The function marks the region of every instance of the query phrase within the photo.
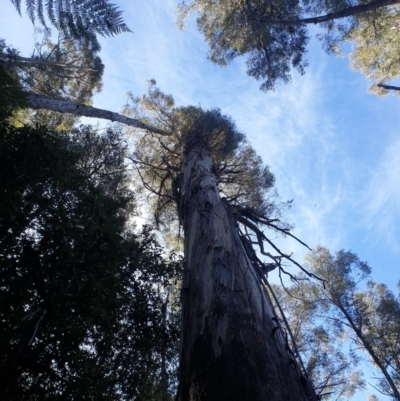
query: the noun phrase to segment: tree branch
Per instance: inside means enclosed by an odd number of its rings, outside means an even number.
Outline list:
[[[41,59],[30,58],[22,57],[17,55],[9,54],[0,54],[0,59],[8,63],[25,64],[33,64],[50,66],[55,67],[61,67],[65,69],[81,70],[86,71],[96,71],[98,70],[86,67],[77,66],[56,62],[48,61]]]
[[[393,90],[400,91],[400,87],[387,85],[383,84],[378,84],[377,86],[381,88],[389,90]]]
[[[314,24],[326,22],[337,19],[343,18],[354,15],[366,12],[375,10],[384,7],[399,4],[400,0],[376,0],[367,4],[363,4],[346,8],[339,11],[316,17],[294,20],[257,20],[258,22],[262,22],[270,24],[298,25],[301,24]]]
[[[68,113],[79,116],[104,119],[119,122],[126,125],[145,130],[149,132],[166,136],[170,136],[167,132],[151,126],[144,123],[139,120],[127,117],[115,112],[110,111],[93,107],[67,100],[57,99],[38,94],[31,92],[24,92],[29,106],[35,109],[44,109],[64,113]]]

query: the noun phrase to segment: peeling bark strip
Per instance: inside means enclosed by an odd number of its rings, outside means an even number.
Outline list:
[[[217,188],[211,155],[206,149],[198,147],[188,152],[184,159],[180,184],[180,215],[185,235],[185,267],[182,290],[182,312],[180,382],[177,401],[304,401],[308,399],[301,387],[299,378],[279,330],[274,329],[273,312],[246,254],[236,229],[236,222],[228,204],[221,199]]]
[[[166,132],[146,124],[136,119],[130,118],[114,112],[93,107],[71,101],[52,98],[42,95],[36,94],[32,92],[25,92],[29,106],[36,109],[42,109],[65,113],[69,113],[75,115],[109,120],[113,122],[119,122],[126,125],[145,130],[149,132],[166,136],[170,135]]]

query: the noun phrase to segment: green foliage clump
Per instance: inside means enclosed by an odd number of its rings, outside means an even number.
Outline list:
[[[199,107],[191,106],[175,109],[171,117],[175,122],[174,126],[177,138],[184,146],[186,151],[192,150],[198,146],[208,148],[213,153],[213,157],[217,160],[221,160],[232,155],[244,140],[244,135],[238,132],[233,122],[229,117],[222,115],[220,109],[203,110]]]
[[[307,256],[306,266],[309,271],[322,279],[321,283],[312,283],[307,280],[300,281],[298,286],[290,291],[299,300],[304,303],[299,305],[303,311],[310,307],[325,331],[332,333],[333,345],[338,338],[350,351],[350,360],[355,357],[355,363],[360,356],[359,350],[364,351],[370,358],[372,364],[378,371],[376,386],[380,392],[395,399],[400,399],[400,395],[398,391],[400,374],[399,358],[400,340],[398,335],[400,326],[400,302],[386,286],[372,281],[368,281],[365,289],[361,289],[361,282],[370,277],[371,269],[367,263],[360,260],[356,254],[341,250],[334,255],[326,248],[320,246]],[[292,304],[298,302],[291,299]]]
[[[350,56],[353,69],[361,72],[373,83],[370,90],[380,96],[388,94],[388,90],[378,85],[399,77],[400,71],[398,58],[399,38],[398,29],[399,9],[397,4],[377,0],[372,2],[361,0],[350,3],[342,0],[323,1],[273,0],[238,1],[228,0],[190,0],[182,2],[179,8],[180,16],[179,24],[182,28],[184,19],[196,11],[198,29],[204,36],[209,46],[209,59],[223,67],[238,56],[247,55],[247,74],[263,82],[260,89],[265,91],[274,90],[280,81],[286,83],[290,81],[292,69],[296,69],[303,75],[307,64],[304,58],[306,54],[309,35],[307,24],[318,24],[319,29],[317,36],[322,40],[324,49],[329,53],[342,55],[340,49],[345,42],[350,42],[354,48]]]
[[[15,109],[26,106],[25,97],[23,93],[22,88],[15,69],[8,67],[4,61],[3,62],[0,57],[0,121],[4,120],[10,117]],[[6,52],[10,54],[16,54],[15,50],[6,46],[5,41],[0,38],[0,54]]]
[[[113,400],[136,399],[150,384],[159,382],[161,353],[166,357],[165,342],[174,343],[178,336],[175,327],[165,320],[163,290],[177,274],[178,261],[165,262],[160,248],[146,228],[140,236],[129,231],[127,218],[133,207],[133,197],[128,185],[125,165],[126,149],[120,132],[110,129],[100,137],[91,127],[83,127],[65,135],[50,132],[44,127],[15,127],[3,121],[0,127],[0,185],[2,196],[0,202],[0,321],[0,365],[3,400],[75,400]]]
[[[281,286],[273,285],[272,289],[289,324],[293,337],[288,336],[288,340],[296,356],[300,359],[306,374],[312,381],[317,395],[321,396],[323,400],[343,400],[350,399],[356,391],[364,388],[365,383],[362,377],[362,372],[356,367],[360,359],[353,353],[348,351],[344,345],[340,330],[327,319],[321,318],[321,309],[320,299],[314,299],[311,295],[309,282],[300,280],[299,285],[295,285],[286,291]]]
[[[356,27],[350,31],[346,38],[349,41],[354,45],[350,56],[351,64],[353,69],[362,73],[371,83],[369,90],[379,96],[389,95],[389,91],[379,85],[384,85],[400,76],[400,60],[398,56],[400,49],[400,35],[398,27],[398,23],[400,16],[400,10],[393,7],[391,8],[383,8],[370,13],[365,14]],[[400,91],[396,92],[400,97]]]
[[[304,58],[307,44],[309,40],[307,30],[302,24],[288,26],[284,24],[271,24],[267,21],[276,20],[274,21],[297,19],[301,12],[301,3],[297,0],[283,0],[278,2],[262,1],[251,2],[224,0],[214,1],[195,0],[188,2],[182,2],[180,9],[181,25],[184,18],[194,11],[198,11],[197,25],[199,30],[204,36],[210,47],[209,58],[215,63],[224,66],[238,56],[247,55],[247,74],[262,82],[261,91],[274,90],[278,81],[289,82],[291,78],[291,69],[295,67],[302,75],[307,64]]]

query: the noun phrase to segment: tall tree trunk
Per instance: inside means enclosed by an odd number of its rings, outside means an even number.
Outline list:
[[[180,199],[178,207],[185,234],[185,266],[182,290],[182,312],[180,382],[177,401],[300,401],[313,399],[306,395],[296,365],[290,355],[287,344],[280,330],[274,329],[273,313],[258,277],[255,273],[243,247],[236,228],[237,222],[227,202],[220,198],[216,182],[211,155],[205,148],[197,147],[188,152],[184,158],[180,183]]]
[[[161,341],[161,374],[160,383],[161,397],[161,401],[170,401],[170,396],[168,390],[168,375],[166,362],[167,360],[167,339],[164,335]],[[167,310],[169,299],[169,293],[168,293],[165,301],[163,301],[162,310],[161,308],[163,323],[163,328],[165,329],[167,325],[167,320],[168,308]]]

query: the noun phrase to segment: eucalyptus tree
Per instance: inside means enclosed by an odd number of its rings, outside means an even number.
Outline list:
[[[182,317],[178,400],[290,400],[313,399],[313,388],[294,359],[278,323],[262,282],[267,272],[275,268],[284,270],[283,260],[292,260],[290,255],[283,253],[263,231],[263,227],[288,236],[292,235],[290,226],[281,221],[281,210],[291,204],[277,204],[273,189],[274,177],[230,119],[222,114],[218,109],[204,110],[199,107],[175,107],[172,97],[160,92],[152,81],[148,95],[138,98],[132,98],[133,104],[125,110],[129,116],[159,130],[135,129],[136,147],[131,159],[148,194],[147,202],[153,209],[156,222],[165,229],[177,223],[184,228],[184,266],[181,297],[182,303]],[[262,254],[269,258],[269,263],[261,262],[253,248],[253,242],[258,245]]]
[[[364,323],[362,329],[365,339],[370,343],[377,360],[381,361],[397,389],[400,389],[400,300],[399,293],[397,297],[384,285],[373,281],[369,281],[365,290],[359,291],[355,294],[355,299],[359,304],[360,314]],[[377,387],[380,392],[398,399],[398,397],[390,384],[385,375],[378,380]],[[372,355],[374,365],[379,367]],[[397,287],[400,291],[400,282]]]
[[[352,68],[364,74],[370,82],[370,91],[380,96],[384,96],[394,90],[399,95],[399,87],[387,84],[400,77],[400,61],[398,56],[400,49],[400,39],[398,26],[398,22],[400,18],[400,7],[392,7],[377,10],[364,16],[358,25],[347,34],[345,39],[349,41],[354,45],[350,57]]]
[[[308,298],[304,300],[304,294],[309,294],[309,282],[305,280],[300,280],[295,284],[285,289],[280,286],[271,285],[270,289],[277,309],[281,312],[277,314],[282,319],[287,319],[290,330],[288,334],[288,340],[304,365],[304,369],[315,385],[316,394],[323,400],[346,400],[351,398],[357,390],[363,389],[365,385],[361,372],[357,367],[359,359],[355,353],[350,351],[343,343],[343,334],[336,325],[330,323],[330,319],[324,317],[320,309],[319,301]]]
[[[183,227],[185,263],[182,288],[182,321],[178,400],[248,399],[267,400],[315,399],[316,395],[307,374],[297,363],[289,347],[262,283],[268,271],[278,268],[280,273],[285,272],[283,261],[291,261],[301,268],[289,255],[283,252],[264,234],[262,227],[294,238],[290,226],[281,221],[281,213],[291,202],[277,204],[273,187],[273,176],[230,119],[222,115],[218,109],[205,111],[198,107],[174,107],[172,98],[161,93],[153,81],[148,95],[134,101],[134,108],[127,110],[131,115],[127,117],[72,102],[38,95],[32,101],[41,101],[45,108],[62,111],[66,105],[74,112],[119,119],[143,133],[132,159],[145,188],[150,191],[157,223],[168,226],[177,221]],[[254,243],[258,245],[261,254],[269,258],[269,263],[261,262],[253,248]]]
[[[125,156],[127,151],[121,132],[114,128],[99,136],[94,128],[82,127],[62,136],[43,127],[17,127],[2,121],[0,141],[0,184],[2,195],[0,202],[0,324],[2,333],[0,337],[2,390],[1,400],[76,400],[121,400],[137,398],[145,392],[148,385],[156,380],[161,370],[162,337],[173,342],[177,336],[163,316],[163,301],[155,287],[169,284],[179,266],[179,261],[164,262],[161,249],[146,229],[139,237],[128,229],[128,218],[134,210],[133,195],[129,188]]]
[[[198,12],[197,27],[203,34],[210,47],[209,58],[216,63],[224,66],[237,56],[247,55],[247,74],[262,81],[261,90],[274,90],[279,81],[288,82],[291,78],[291,68],[297,69],[300,74],[304,74],[304,70],[307,65],[305,58],[309,36],[307,24],[318,24],[320,28],[319,35],[327,51],[337,53],[344,41],[351,41],[357,49],[352,56],[354,66],[369,78],[378,79],[385,85],[386,80],[398,77],[396,30],[399,10],[399,0],[356,1],[351,3],[339,0],[325,2],[317,1],[282,0],[253,0],[249,1],[221,0],[212,1],[204,0],[193,0],[181,2],[179,23],[182,27],[184,19],[193,12]],[[375,48],[367,55],[370,44]]]
[[[308,285],[303,287],[302,298],[308,302],[316,303],[321,313],[326,316],[325,321],[328,326],[330,321],[339,332],[346,332],[351,337],[357,348],[365,351],[370,357],[373,364],[383,376],[379,381],[378,386],[381,392],[390,396],[396,400],[400,400],[399,385],[399,353],[400,341],[399,337],[400,307],[399,299],[395,297],[384,285],[373,282],[369,282],[366,290],[360,290],[358,284],[363,280],[369,277],[371,270],[367,263],[360,261],[357,255],[350,252],[340,251],[334,256],[325,248],[319,246],[308,257],[308,268],[315,274],[320,276],[324,281],[323,285]]]

